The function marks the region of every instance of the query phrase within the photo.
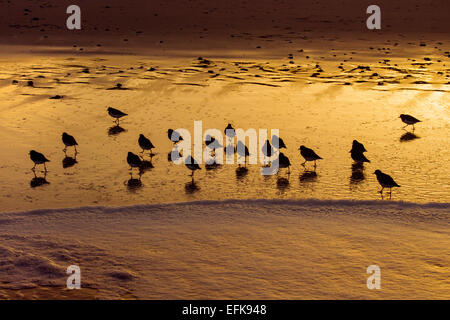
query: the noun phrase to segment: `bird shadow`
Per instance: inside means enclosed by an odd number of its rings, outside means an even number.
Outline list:
[[[364,164],[359,162],[355,162],[357,163],[353,163],[351,168],[352,172],[352,173],[350,177],[350,183],[353,184],[357,184],[365,180],[364,168]]]
[[[185,192],[188,194],[192,194],[200,190],[199,186],[198,185],[193,178],[191,181],[186,183],[185,186]]]
[[[69,168],[73,166],[78,163],[77,159],[76,158],[76,153],[74,157],[67,156],[67,154],[63,160],[62,159],[62,164],[63,168]]]
[[[290,181],[289,183],[289,178],[282,177],[278,177],[277,180],[277,188],[281,191],[285,190],[289,187]]]
[[[108,128],[108,135],[111,136],[117,135],[127,130],[123,129],[120,125],[116,124],[115,126],[110,126],[112,127]]]
[[[34,176],[31,180],[30,183],[30,187],[33,188],[41,186],[47,184],[49,184],[50,183],[46,180],[47,172],[45,172],[43,177],[38,177],[36,174],[36,172],[34,172]]]
[[[150,161],[146,160],[142,160],[141,162],[140,171],[140,175],[141,175],[145,172],[154,168],[154,164],[153,166],[151,159]]]
[[[400,142],[405,142],[410,141],[421,138],[414,133],[408,131],[401,135],[400,139]]]
[[[246,177],[248,173],[248,168],[244,167],[238,167],[235,172],[236,174],[236,178],[238,179],[242,179]]]
[[[220,168],[221,166],[221,165],[217,163],[215,159],[211,159],[205,163],[205,168],[207,171],[216,170]]]
[[[127,180],[126,184],[129,191],[135,191],[139,189],[143,186],[141,179],[142,173],[140,172],[138,178],[133,178],[133,176],[131,172],[130,174],[130,178],[131,179]]]
[[[305,170],[299,177],[300,182],[315,182],[317,179],[317,174],[315,171]]]

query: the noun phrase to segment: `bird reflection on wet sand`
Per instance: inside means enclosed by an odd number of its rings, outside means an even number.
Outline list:
[[[401,141],[399,142],[405,142],[410,141],[421,138],[412,132],[407,132],[405,133],[401,136],[399,140]]]
[[[313,182],[317,180],[317,173],[314,171],[305,170],[300,176],[300,178],[299,176],[300,182]]]
[[[357,163],[353,163],[351,168],[352,172],[352,173],[350,177],[350,183],[353,184],[357,184],[361,182],[365,179],[364,170],[364,164],[361,162],[355,162]]]
[[[30,183],[31,188],[33,188],[41,186],[49,183],[46,179],[47,172],[44,172],[44,176],[42,177],[38,177],[36,174],[36,172],[34,172],[34,176],[31,180]]]
[[[141,180],[142,174],[143,173],[139,172],[139,177],[137,178],[133,178],[132,173],[130,178],[127,182],[127,187],[129,191],[135,191],[140,188],[142,187],[142,182]]]
[[[150,161],[146,160],[142,160],[140,168],[140,175],[142,175],[145,171],[150,170],[155,167],[154,166],[154,164],[153,166],[151,159]]]
[[[208,164],[209,163],[205,164],[205,169],[208,171],[213,170],[217,170],[220,166],[221,168],[221,165],[217,163],[214,160],[213,162]]]
[[[117,125],[110,127],[108,130],[108,135],[110,135],[111,136],[120,134],[122,132],[126,131],[125,129],[118,125]]]
[[[248,173],[248,169],[245,167],[240,167],[236,168],[236,177],[237,179],[241,179],[245,178],[245,177]]]
[[[197,183],[192,179],[191,181],[185,184],[185,192],[188,194],[192,194],[200,190]]]
[[[287,178],[282,177],[278,177],[277,180],[277,188],[281,191],[285,190],[286,189],[289,187],[289,179]]]
[[[73,166],[78,163],[77,159],[76,158],[77,156],[76,153],[74,157],[67,156],[62,160],[62,164],[63,168],[68,168]]]

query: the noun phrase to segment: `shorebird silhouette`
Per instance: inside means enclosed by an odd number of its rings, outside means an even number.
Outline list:
[[[138,143],[141,148],[142,148],[142,152],[140,153],[144,153],[146,149],[150,151],[150,157],[152,154],[152,149],[155,148],[151,141],[142,134],[140,134],[138,139]]]
[[[280,151],[278,159],[280,161],[278,162],[279,168],[288,168],[288,174],[290,174],[290,166],[291,164],[289,158],[286,156],[281,152]]]
[[[209,136],[211,135],[206,135],[205,138],[205,143],[208,148],[212,150],[218,149],[222,147],[222,146],[218,140],[213,137]]]
[[[196,160],[191,156],[189,155],[185,160],[185,165],[188,169],[192,171],[191,175],[192,179],[196,170],[200,170],[201,169],[198,164]]]
[[[414,132],[415,128],[414,125],[419,122],[421,122],[421,120],[419,120],[416,118],[410,115],[406,114],[401,114],[399,117],[402,121],[403,122],[406,124],[403,128],[404,130],[407,126],[412,125]]]
[[[120,118],[129,115],[117,109],[110,107],[107,110],[108,114],[112,117],[115,118],[114,122],[118,125],[119,125]]]
[[[228,124],[224,131],[225,135],[229,138],[228,139],[230,143],[231,141],[236,135],[235,129],[233,127],[229,122]]]
[[[65,146],[65,147],[63,150],[65,154],[67,150],[67,147],[69,147],[73,146],[75,150],[75,154],[78,154],[76,146],[78,145],[78,144],[73,136],[70,135],[65,132],[63,132],[62,136],[62,140]]]
[[[270,140],[266,140],[262,148],[262,152],[264,156],[270,158],[274,152],[274,150],[269,141]],[[264,159],[264,164],[266,164],[265,161],[267,159]],[[270,159],[269,162],[270,164]]]
[[[31,150],[29,153],[30,159],[34,162],[34,166],[32,169],[34,172],[36,165],[40,164],[44,164],[44,169],[46,173],[47,171],[46,166],[46,162],[50,162],[43,154],[38,152],[34,150]]]
[[[365,156],[363,152],[359,151],[356,151],[352,149],[350,152],[351,153],[351,157],[355,162],[360,163],[369,162],[370,164],[370,160]]]
[[[168,132],[168,137],[175,145],[178,142],[183,140],[183,137],[176,131],[172,129],[168,129],[167,134]]]
[[[384,173],[379,170],[375,170],[374,174],[375,174],[378,181],[382,188],[379,192],[380,194],[384,194],[383,193],[384,188],[389,188],[390,192],[389,190],[390,195],[392,192],[392,188],[395,187],[400,187],[393,179],[392,177],[387,174]]]
[[[246,166],[246,160],[250,155],[248,147],[241,141],[239,141],[237,142],[236,151],[237,154],[240,158],[244,157],[244,166]],[[242,164],[238,163],[240,167],[240,165]]]
[[[131,152],[128,152],[127,157],[127,162],[130,166],[130,171],[133,168],[138,167],[136,168],[141,168],[142,164],[142,162],[141,158],[137,155]]]
[[[353,140],[352,145],[352,149],[350,150],[362,153],[367,152],[367,151],[362,143],[358,142],[357,140]]]
[[[276,140],[277,142],[277,138],[278,140],[278,149],[287,148],[284,142],[279,136],[273,135],[271,139],[272,145],[275,146],[277,145]]]
[[[314,150],[313,150],[302,145],[302,146],[299,147],[300,153],[305,160],[302,164],[302,166],[305,166],[306,162],[310,161],[314,161],[314,167],[316,167],[316,160],[318,160],[323,159],[314,152]]]

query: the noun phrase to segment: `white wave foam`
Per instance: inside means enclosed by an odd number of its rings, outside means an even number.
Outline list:
[[[239,199],[217,200],[203,200],[187,202],[179,202],[156,204],[141,204],[126,206],[120,206],[116,207],[110,206],[87,206],[67,208],[41,209],[37,209],[25,211],[9,212],[4,212],[7,214],[36,214],[67,213],[85,211],[99,211],[107,213],[110,212],[128,212],[136,210],[141,211],[150,209],[162,209],[166,207],[181,206],[211,206],[234,205],[247,205],[258,206],[277,205],[319,207],[332,207],[341,208],[358,206],[377,207],[417,208],[432,209],[450,209],[450,203],[428,202],[430,203],[420,203],[401,201],[365,200],[325,200],[312,198],[310,199],[300,199],[296,200],[286,199]]]

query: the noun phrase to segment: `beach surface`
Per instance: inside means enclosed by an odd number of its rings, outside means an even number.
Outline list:
[[[100,207],[3,213],[1,218],[0,247],[2,262],[0,269],[0,297],[5,298],[150,299],[450,299],[449,265],[450,257],[448,250],[449,228],[449,204],[432,204],[422,205],[410,203],[371,201],[277,200],[229,201],[205,201],[179,204],[138,206],[110,208]],[[66,267],[77,264],[81,270],[81,290],[66,290]],[[369,290],[366,285],[367,276],[366,270],[369,265],[378,265],[381,270],[381,290]]]
[[[118,1],[78,1],[82,14],[82,30],[66,29],[68,1],[0,1],[0,11],[4,13],[0,25],[0,299],[449,299],[449,284],[450,122],[450,50],[447,0],[380,1],[382,30],[367,30],[365,12],[371,1],[240,1]],[[204,166],[191,179],[190,170],[167,159],[173,147],[166,130],[184,128],[194,136],[194,121],[202,121],[202,128],[223,131],[228,123],[244,130],[278,129],[292,166],[272,176],[261,176],[261,164]],[[156,147],[143,172],[131,174],[126,160],[127,152],[139,153],[138,134],[148,136]],[[392,196],[379,194],[380,187],[373,173],[377,169],[391,175],[401,187],[393,189]],[[349,153],[354,138],[365,145],[370,163],[355,166]],[[300,144],[312,148],[323,158],[315,167],[301,167]],[[66,289],[66,268],[72,264],[81,267],[81,290]],[[372,264],[381,267],[381,290],[368,290],[366,268]],[[46,173],[40,164],[33,173],[29,150],[41,151],[49,160]],[[71,148],[64,153],[61,136],[64,131],[76,137],[78,154]],[[403,112],[421,119],[414,131],[399,120]],[[115,126],[106,107],[117,108],[128,114]],[[255,150],[260,154],[262,139]]]

